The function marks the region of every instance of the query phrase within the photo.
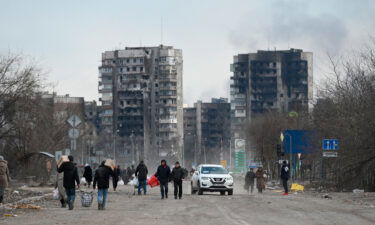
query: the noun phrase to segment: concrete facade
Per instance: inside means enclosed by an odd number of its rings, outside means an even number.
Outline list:
[[[160,45],[156,47],[127,47],[123,50],[107,51],[102,54],[102,63],[99,69],[100,74],[99,89],[102,105],[102,119],[103,128],[117,137],[116,145],[121,146],[118,150],[119,158],[129,159],[129,153],[132,163],[136,163],[141,159],[148,161],[162,158],[173,159],[181,159],[183,143],[183,102],[182,77],[183,65],[182,50],[167,46]]]
[[[220,160],[225,160],[229,161],[230,128],[230,105],[227,99],[222,98],[218,99],[213,98],[211,102],[205,103],[201,101],[196,102],[193,108],[184,108],[184,139],[185,159],[187,167],[203,163],[212,163],[216,164],[220,163]]]
[[[309,103],[313,97],[313,53],[297,49],[289,49],[291,50],[271,51],[258,51],[257,53],[241,54],[234,56],[233,64],[230,66],[233,73],[231,77],[231,130],[232,142],[237,138],[242,138],[246,139],[245,128],[246,123],[250,122],[258,116],[268,112],[276,112],[287,113],[293,111],[299,112],[309,110]],[[250,146],[249,141],[246,145]]]

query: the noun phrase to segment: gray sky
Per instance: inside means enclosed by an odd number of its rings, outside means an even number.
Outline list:
[[[170,45],[183,50],[184,64],[184,101],[190,105],[198,99],[208,100],[212,97],[228,97],[230,72],[229,68],[233,55],[267,48],[287,49],[288,46],[314,52],[314,69],[315,83],[319,82],[327,71],[326,54],[341,54],[351,49],[360,47],[375,34],[375,0],[316,0],[312,1],[292,0],[182,0],[124,1],[68,0],[64,1],[52,0],[0,0],[0,54],[9,52],[22,53],[35,59],[48,73],[48,80],[56,85],[54,90],[61,94],[68,93],[73,96],[83,96],[88,100],[97,99],[98,66],[100,62],[101,52],[131,46],[152,46],[159,45],[161,41],[160,21],[163,16],[163,44]]]

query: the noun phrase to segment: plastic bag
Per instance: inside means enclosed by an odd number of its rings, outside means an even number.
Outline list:
[[[124,181],[122,179],[118,181],[118,185],[124,185]]]
[[[55,200],[59,200],[59,192],[57,188],[53,190],[53,199]]]
[[[93,192],[83,192],[82,190],[81,195],[81,201],[82,207],[90,207],[92,203],[93,199]]]
[[[133,178],[128,184],[132,186],[138,186],[138,182],[139,183],[137,178]]]
[[[293,183],[291,187],[291,191],[304,191],[304,186],[294,183]]]
[[[151,186],[149,187],[154,187],[159,185],[159,182],[156,176],[154,174],[152,177],[151,176],[149,180],[148,178],[147,184]]]
[[[85,177],[82,177],[80,181],[81,184],[85,185],[87,183]]]

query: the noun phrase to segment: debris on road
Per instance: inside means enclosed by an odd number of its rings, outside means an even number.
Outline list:
[[[12,205],[9,207],[16,209],[41,209],[41,207],[36,205],[30,204],[14,204],[16,205]]]
[[[323,197],[322,198],[328,199],[332,199],[332,198],[329,194],[325,194],[321,196]]]
[[[364,193],[364,190],[362,189],[354,189],[353,192],[355,194]]]

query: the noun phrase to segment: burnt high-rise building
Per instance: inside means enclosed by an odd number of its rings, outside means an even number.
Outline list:
[[[167,46],[160,45],[156,47],[127,47],[121,50],[107,51],[102,54],[102,63],[99,69],[100,73],[99,90],[101,97],[101,121],[103,128],[115,138],[116,152],[117,159],[127,162],[129,158],[135,163],[141,159],[146,160],[155,160],[161,158],[181,159],[182,155],[183,124],[182,89],[182,77],[183,65],[182,50]]]
[[[230,68],[233,73],[231,80],[231,108],[232,136],[235,138],[243,137],[243,126],[245,122],[250,121],[258,115],[268,112],[277,111],[277,112],[304,111],[309,109],[309,102],[312,98],[313,92],[313,54],[310,52],[304,52],[298,49],[289,49],[291,50],[271,51],[258,51],[257,53],[241,54],[234,56],[234,61]]]

